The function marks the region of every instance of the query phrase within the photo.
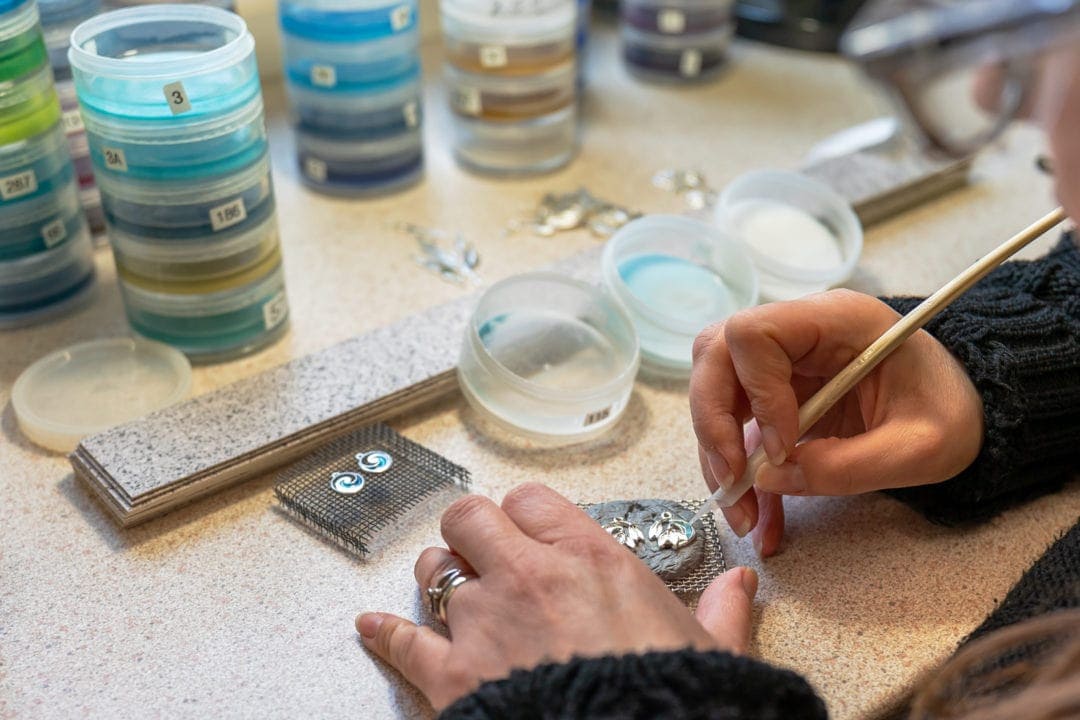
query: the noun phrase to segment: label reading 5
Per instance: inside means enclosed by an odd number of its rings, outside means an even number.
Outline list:
[[[77,108],[65,111],[62,115],[62,122],[65,134],[69,135],[81,132],[85,129],[79,110]]]
[[[498,68],[506,66],[508,63],[507,51],[505,47],[500,45],[493,45],[489,46],[481,46],[479,49],[479,60],[482,67],[489,68]]]
[[[127,172],[128,168],[125,155],[122,149],[116,148],[102,147],[102,153],[104,158],[105,164],[107,168],[118,172]]]
[[[63,241],[67,236],[66,226],[62,218],[59,218],[42,227],[41,232],[42,237],[47,248],[51,248]]]
[[[419,123],[419,109],[418,104],[415,100],[404,105],[402,111],[407,127],[416,127]]]
[[[314,85],[324,87],[334,87],[336,84],[336,72],[334,67],[322,65],[313,65],[310,73],[311,81]]]
[[[242,222],[247,218],[245,205],[242,198],[238,198],[228,203],[214,208],[210,209],[210,218],[213,231],[217,232]]]
[[[33,170],[27,170],[20,173],[0,178],[0,197],[4,200],[12,200],[32,193],[36,191],[38,187],[36,176]]]
[[[696,76],[700,73],[702,64],[702,55],[701,51],[694,49],[683,51],[680,61],[680,72],[683,76],[690,77]]]
[[[265,329],[269,330],[275,327],[285,320],[288,314],[288,305],[285,291],[281,290],[272,298],[263,305],[262,309]]]
[[[182,83],[178,81],[163,86],[163,91],[171,111],[175,115],[185,113],[192,109],[189,98]]]
[[[393,10],[390,15],[391,27],[395,33],[409,26],[411,22],[412,15],[410,6],[406,5],[401,5]]]

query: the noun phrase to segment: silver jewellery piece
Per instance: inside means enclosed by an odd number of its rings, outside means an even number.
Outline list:
[[[611,521],[602,525],[602,528],[619,543],[634,551],[638,544],[644,541],[645,537],[641,530],[634,524],[619,516],[614,516]]]
[[[716,204],[718,197],[718,192],[710,186],[704,174],[698,170],[678,169],[668,169],[657,172],[652,179],[652,185],[656,188],[674,193],[682,197],[691,210],[701,210],[709,208]]]
[[[654,540],[659,548],[677,550],[693,542],[696,537],[696,533],[691,523],[679,517],[675,517],[671,512],[664,511],[651,525],[648,534],[649,540]]]
[[[355,458],[361,470],[367,472],[375,474],[383,473],[390,469],[393,463],[393,457],[388,453],[381,450],[373,450],[356,454]]]
[[[330,485],[331,489],[340,494],[348,495],[355,494],[361,491],[366,483],[366,479],[361,473],[352,471],[332,472],[330,479]]]
[[[449,235],[441,230],[433,230],[409,223],[398,223],[394,228],[410,235],[416,240],[419,252],[414,258],[417,264],[433,272],[445,280],[459,285],[464,284],[480,285],[481,281],[476,269],[480,262],[480,255],[472,243],[466,241],[462,235],[458,234],[449,243],[451,247],[443,247]]]
[[[471,578],[458,568],[452,568],[440,574],[436,579],[434,586],[427,588],[427,594],[430,604],[431,612],[445,625],[447,621],[446,611],[448,606],[449,600],[456,588],[465,583]]]

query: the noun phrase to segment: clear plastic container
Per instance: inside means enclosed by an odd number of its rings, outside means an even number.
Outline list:
[[[86,297],[86,291],[94,282],[94,265],[90,235],[84,221],[75,237],[52,249],[12,261],[0,262],[0,327],[10,327],[32,323],[82,302]]]
[[[47,54],[40,26],[37,5],[33,2],[24,2],[20,4],[7,3],[0,6],[0,84],[19,81],[37,71],[47,63]]]
[[[419,0],[283,0],[279,7],[282,30],[289,35],[325,43],[352,43],[376,40],[386,37],[409,33],[418,27]]]
[[[372,140],[341,140],[300,132],[296,133],[298,163],[303,181],[310,187],[324,193],[357,196],[379,194],[398,191],[419,181],[424,173],[422,135],[418,127],[400,135]]]
[[[620,16],[623,22],[639,30],[667,35],[688,35],[713,32],[718,29],[731,26],[733,15],[733,0],[623,0],[620,4]]]
[[[576,0],[539,0],[527,3],[506,3],[501,0],[440,0],[445,58],[448,62],[465,71],[513,75],[529,75],[562,65],[574,59],[577,11]]]
[[[467,327],[458,365],[458,377],[464,396],[481,416],[510,431],[547,444],[567,444],[591,439],[611,429],[625,409],[639,365],[638,339],[629,317],[606,294],[591,285],[552,273],[530,273],[505,279],[491,286],[481,297]]]
[[[50,194],[37,197],[30,201],[9,207],[0,206],[0,262],[16,259],[48,250],[77,237],[82,227],[83,219],[76,185],[73,179],[63,187]]]
[[[70,64],[68,60],[68,52],[71,33],[77,25],[99,13],[101,9],[101,0],[38,0],[42,28],[49,59],[57,84],[71,80]]]
[[[483,173],[498,175],[515,175],[534,174],[553,171],[567,164],[574,156],[577,150],[576,104],[551,114],[521,121],[494,121],[464,117],[457,114],[453,116],[455,134],[454,153],[458,162],[468,169]]]
[[[640,340],[643,365],[656,374],[686,377],[691,370],[693,342],[698,334],[712,323],[722,320],[739,310],[756,305],[758,298],[758,275],[743,246],[718,228],[687,217],[667,215],[652,215],[635,220],[619,229],[606,244],[602,259],[602,273],[605,286],[624,307],[635,325]]]
[[[289,310],[285,292],[284,274],[280,265],[265,277],[246,286],[221,292],[196,295],[181,295],[148,291],[121,280],[119,284],[130,323],[135,331],[144,336],[176,347],[194,361],[211,362],[232,358],[252,352],[277,340],[287,331]]]
[[[280,264],[281,256],[277,221],[274,215],[261,224],[246,232],[228,239],[202,242],[150,242],[143,238],[130,236],[114,230],[111,235],[112,246],[119,276],[132,285],[146,289],[179,294],[205,294],[249,284]]]
[[[663,82],[685,82],[704,81],[715,77],[725,66],[728,51],[734,32],[734,25],[729,25],[707,33],[672,35],[643,32],[623,22],[621,26],[622,51],[625,65],[635,76],[645,80]]]
[[[539,74],[528,76],[505,76],[465,72],[449,64],[445,66],[446,85],[451,98],[451,105],[455,112],[463,116],[502,121],[527,119],[554,113],[573,105],[576,100],[576,76],[573,62],[569,62]]]
[[[373,139],[396,135],[417,127],[422,123],[420,74],[418,70],[406,81],[371,84],[361,89],[326,92],[287,82],[286,87],[289,95],[294,123],[299,130],[327,138],[354,139]]]
[[[743,243],[759,273],[762,298],[769,301],[790,300],[840,284],[849,278],[861,256],[863,236],[861,223],[848,202],[825,184],[796,172],[765,170],[742,175],[725,187],[720,196],[716,210],[717,222]]]
[[[237,173],[213,180],[194,183],[183,181],[122,181],[103,174],[99,182],[105,214],[112,229],[134,236],[178,242],[200,241],[230,237],[260,225],[274,213],[275,207],[269,157],[265,157]]]
[[[42,133],[50,129],[60,118],[61,111],[53,84],[51,70],[47,64],[42,64],[38,70],[22,81],[11,83],[0,83],[0,146],[18,142]]]
[[[53,194],[68,184],[74,177],[74,171],[60,123],[56,123],[45,132],[20,141],[0,146],[0,210],[24,205]]]

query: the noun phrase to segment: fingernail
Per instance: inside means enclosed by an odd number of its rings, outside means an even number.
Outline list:
[[[757,572],[750,568],[743,568],[742,577],[742,585],[747,595],[751,598],[755,597],[759,582]]]
[[[724,509],[724,514],[727,521],[735,534],[741,538],[746,536],[751,531],[751,520],[748,514],[742,507],[735,505]]]
[[[773,426],[766,426],[761,428],[762,442],[770,462],[775,466],[780,466],[786,461],[786,452],[784,444],[778,431]]]
[[[762,490],[779,494],[798,495],[806,490],[806,482],[803,470],[798,464],[791,463],[778,468],[767,466],[761,466],[755,479],[755,486]]]
[[[713,451],[707,451],[706,454],[709,466],[714,479],[721,488],[728,489],[733,483],[733,477],[728,464],[721,454]]]
[[[384,618],[381,614],[375,613],[364,613],[358,619],[357,624],[357,629],[363,638],[370,640],[375,638]]]

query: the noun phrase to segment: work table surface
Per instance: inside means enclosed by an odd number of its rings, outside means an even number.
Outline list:
[[[437,516],[416,517],[378,558],[363,564],[314,536],[274,509],[271,476],[250,481],[131,530],[120,530],[72,474],[66,458],[39,450],[21,436],[8,400],[15,377],[36,358],[76,341],[127,334],[109,250],[98,250],[98,295],[87,309],[40,326],[0,334],[0,717],[426,717],[431,709],[395,673],[365,653],[352,626],[358,611],[378,609],[420,619],[423,605],[411,573],[420,549],[440,542]],[[497,180],[466,174],[453,163],[438,46],[425,48],[427,175],[421,184],[399,195],[359,202],[322,197],[299,186],[280,87],[266,88],[279,216],[292,312],[291,332],[271,349],[233,362],[195,368],[194,393],[203,393],[468,292],[416,267],[412,240],[391,229],[399,220],[462,233],[478,245],[485,282],[556,261],[599,242],[583,231],[546,238],[503,232],[548,192],[585,188],[648,212],[679,212],[680,200],[649,185],[652,174],[666,167],[701,168],[716,187],[753,168],[794,167],[813,144],[832,132],[881,114],[884,107],[851,68],[832,58],[738,43],[728,72],[713,84],[684,88],[643,85],[625,74],[611,29],[596,30],[589,53],[582,150],[570,167],[539,179]],[[1080,515],[1080,489],[1075,482],[1061,493],[1027,504],[978,527],[946,530],[884,495],[788,500],[787,540],[781,555],[761,561],[749,541],[722,534],[729,565],[747,564],[761,573],[752,653],[806,675],[839,720],[878,713],[953,650],[1062,530]],[[638,497],[703,498],[685,383],[638,382],[625,417],[612,434],[592,444],[555,452],[485,435],[461,397],[391,422],[398,431],[471,469],[476,491],[497,499],[521,481],[542,480],[577,501]],[[852,287],[876,294],[927,294],[994,245],[1053,207],[1052,185],[1033,168],[1042,137],[1031,128],[1016,128],[977,161],[972,185],[870,229]],[[1027,257],[1044,253],[1052,237],[1025,251]]]

